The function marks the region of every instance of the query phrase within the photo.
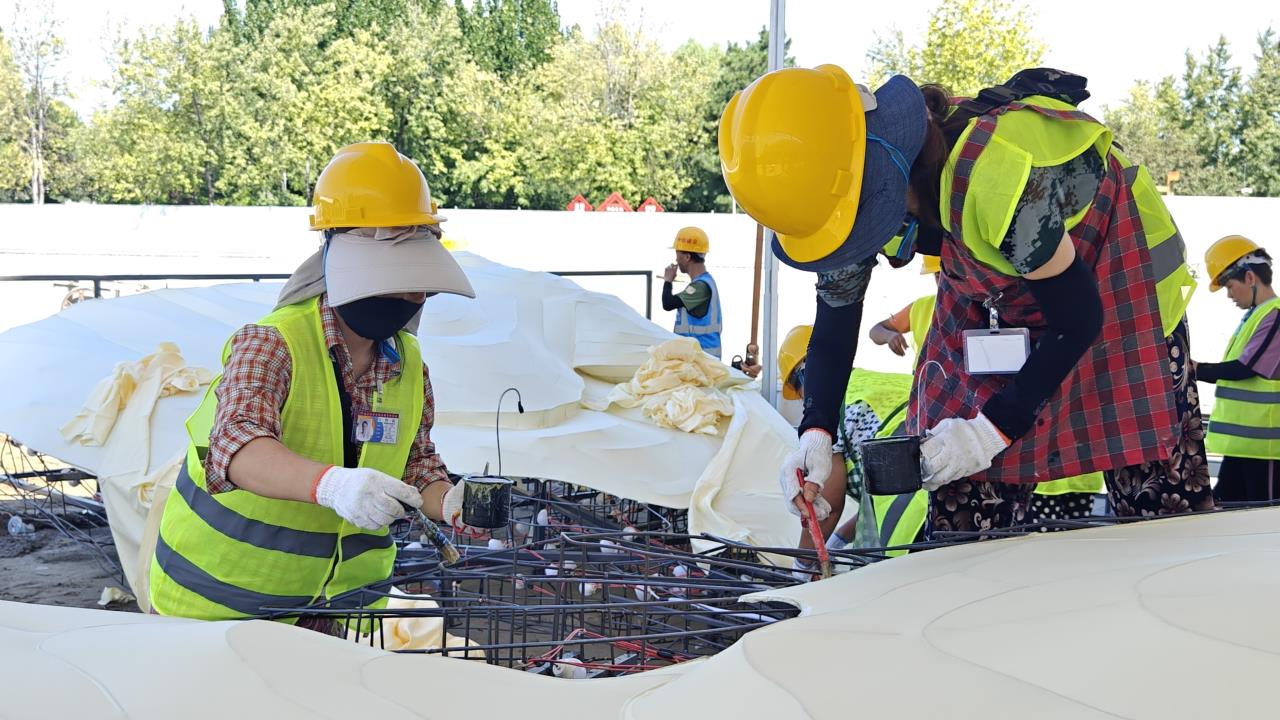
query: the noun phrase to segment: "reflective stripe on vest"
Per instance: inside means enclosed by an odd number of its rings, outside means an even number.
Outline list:
[[[914,493],[891,496],[871,495],[874,506],[880,543],[883,547],[892,547],[912,544],[924,526],[927,517],[929,501],[927,491],[920,490]],[[885,554],[891,558],[906,554],[908,550],[888,550]]]
[[[1123,177],[1130,182],[1150,255],[1150,263],[1165,337],[1170,336],[1185,313],[1196,285],[1185,260],[1185,244],[1147,170],[1129,161],[1112,143],[1110,130],[1063,101],[1034,95],[1021,101],[1027,108],[1009,110],[1000,116],[992,137],[973,166],[961,214],[961,237],[973,256],[986,266],[1007,276],[1018,275],[1012,265],[1000,254],[999,247],[1006,236],[1032,167],[1057,166],[1088,150],[1116,157],[1124,168]],[[976,118],[961,136],[943,172],[940,193],[940,208],[944,226],[950,230],[955,163]],[[1066,230],[1071,230],[1087,215],[1090,205],[1065,220]],[[1050,117],[1037,112],[1034,108],[1077,114],[1072,118]]]
[[[267,608],[296,608],[313,601],[312,596],[283,596],[256,592],[224,582],[199,567],[169,547],[164,537],[159,535],[155,551],[155,563],[168,577],[181,586],[206,598],[217,598],[217,603],[243,616],[259,615]]]
[[[1206,438],[1206,450],[1226,456],[1260,459],[1280,459],[1280,381],[1254,376],[1244,380],[1219,380],[1215,392],[1216,400]],[[1224,357],[1224,362],[1239,360],[1248,344],[1266,318],[1280,308],[1280,298],[1273,298],[1249,312],[1232,337]],[[1277,326],[1273,324],[1273,333]]]
[[[159,613],[206,619],[227,619],[262,614],[264,607],[297,607],[322,597],[330,598],[390,576],[396,548],[386,528],[371,533],[345,522],[331,510],[311,503],[268,498],[238,489],[215,494],[207,493],[203,463],[216,409],[218,378],[211,384],[198,410],[186,421],[190,443],[185,464],[171,492],[162,517],[157,550],[151,566],[150,591],[152,605]],[[281,412],[282,444],[298,455],[326,464],[343,465],[343,423],[336,381],[323,331],[317,298],[276,310],[257,324],[277,329],[289,349],[292,369],[290,389]],[[423,364],[416,339],[403,331],[396,336],[402,371],[374,395],[372,410],[398,413],[401,420],[396,444],[364,443],[358,464],[401,478],[423,414]],[[224,364],[231,349],[224,346]]]
[[[673,332],[678,335],[695,338],[706,352],[718,358],[721,356],[721,346],[722,320],[719,293],[714,280],[708,271],[695,278],[691,278],[690,283],[702,281],[709,287],[711,294],[708,304],[708,311],[702,318],[693,317],[682,304],[678,309]]]

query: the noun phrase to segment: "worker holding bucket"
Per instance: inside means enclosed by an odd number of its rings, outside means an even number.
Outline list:
[[[970,100],[954,101],[946,90],[896,75],[871,94],[836,66],[780,69],[761,77],[731,99],[720,120],[719,147],[726,182],[738,204],[774,234],[772,249],[782,262],[817,274],[817,309],[806,367],[806,401],[799,449],[787,458],[779,476],[788,502],[817,496],[828,469],[841,392],[855,353],[864,295],[876,255],[896,235],[903,237],[890,262],[901,266],[917,251],[942,257],[937,308],[920,362],[938,364],[946,374],[914,385],[909,427],[920,412],[928,421],[920,444],[922,485],[933,493],[931,516],[933,529],[978,530],[1021,523],[1035,483],[1104,470],[1112,503],[1121,515],[1150,515],[1212,508],[1185,313],[1194,286],[1180,236],[1149,175],[1112,144],[1110,131],[1074,107],[1087,95],[1083,78],[1047,69],[1028,70]],[[790,478],[798,470],[808,478],[801,488]]]
[[[407,511],[420,509],[433,519],[457,522],[463,506],[464,484],[453,485],[430,437],[435,399],[414,331],[425,300],[439,293],[476,296],[464,272],[440,241],[440,221],[426,181],[416,164],[386,143],[362,143],[341,148],[316,180],[311,228],[324,234],[322,247],[291,276],[273,313],[233,334],[223,350],[223,369],[186,425],[190,440],[186,457],[164,509],[150,572],[150,605],[156,613],[212,620],[257,616],[272,607],[298,607],[389,578],[396,552],[387,526]]]

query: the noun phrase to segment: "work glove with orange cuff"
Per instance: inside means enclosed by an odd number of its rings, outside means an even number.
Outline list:
[[[953,418],[942,420],[930,430],[921,445],[924,467],[923,488],[931,492],[955,480],[967,477],[990,467],[995,456],[1008,447],[1010,443],[1000,431],[980,412],[975,418],[968,420]]]
[[[816,484],[819,489],[818,495],[812,500],[817,520],[825,520],[831,512],[831,506],[822,496],[821,489],[831,472],[832,446],[831,436],[824,430],[812,428],[801,434],[799,447],[786,456],[782,465],[779,479],[782,493],[788,510],[794,515],[802,517],[800,510],[795,503],[796,496],[802,493],[803,488],[797,475],[797,469],[802,472],[807,482]]]
[[[317,504],[333,509],[343,519],[365,530],[380,530],[405,514],[404,504],[417,509],[422,505],[422,499],[418,490],[396,478],[371,468],[350,468],[331,466],[318,477],[313,488],[313,497]]]

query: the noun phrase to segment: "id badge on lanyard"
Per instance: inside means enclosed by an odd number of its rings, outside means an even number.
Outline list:
[[[1001,294],[986,299],[983,304],[989,314],[988,328],[963,330],[963,346],[966,372],[971,375],[994,374],[1015,374],[1022,368],[1030,354],[1030,339],[1029,330],[1025,328],[1000,328],[997,307]]]

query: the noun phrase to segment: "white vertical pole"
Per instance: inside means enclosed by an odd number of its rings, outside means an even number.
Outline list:
[[[777,370],[778,320],[778,300],[777,296],[778,274],[777,260],[771,249],[772,232],[766,230],[762,270],[762,300],[763,310],[762,345],[760,354],[762,394],[768,403],[776,408],[779,403]],[[768,63],[769,72],[783,67],[785,56],[785,0],[770,0]]]

